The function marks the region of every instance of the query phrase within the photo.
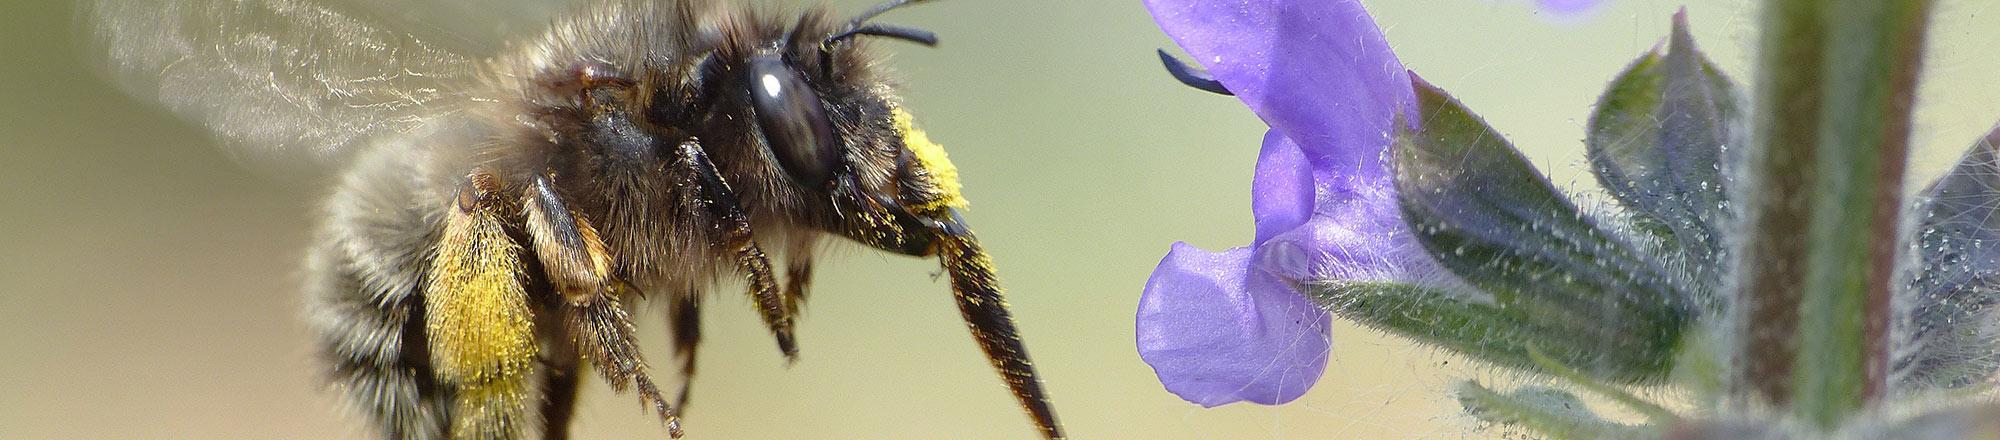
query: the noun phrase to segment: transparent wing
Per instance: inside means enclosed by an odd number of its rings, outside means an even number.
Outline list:
[[[506,48],[505,44],[543,33],[556,16],[575,9],[580,2],[569,0],[344,0],[344,4],[352,4],[356,15],[366,19],[378,18],[387,28],[405,31],[425,41],[458,53],[477,56],[493,55]]]
[[[292,161],[304,159],[325,164],[373,137],[408,132],[430,123],[437,117],[455,111],[470,99],[476,64],[469,58],[315,2],[295,0],[96,0],[85,6],[96,27],[98,48],[106,55],[107,69],[130,94],[156,99],[179,115],[200,121],[230,144],[232,153],[243,159]]]

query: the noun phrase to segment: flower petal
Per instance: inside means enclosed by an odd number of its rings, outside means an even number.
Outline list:
[[[1275,130],[1266,133],[1257,163],[1252,185],[1252,206],[1256,229],[1256,246],[1272,236],[1285,232],[1307,222],[1315,208],[1315,184],[1313,170],[1300,147]]]
[[[1322,198],[1318,207],[1320,213],[1299,227],[1273,236],[1257,247],[1255,259],[1259,268],[1280,278],[1294,283],[1334,279],[1348,281],[1390,281],[1430,285],[1441,269],[1415,239],[1403,218],[1391,184],[1384,179],[1373,185],[1344,185],[1340,189],[1347,196]]]
[[[1388,145],[1396,112],[1415,102],[1408,75],[1366,10],[1355,0],[1288,1],[1284,0],[1145,0],[1160,27],[1216,78],[1272,127],[1298,143],[1317,168],[1368,176],[1386,176],[1383,154]]]
[[[1330,315],[1273,277],[1249,266],[1252,250],[1246,246],[1215,254],[1184,243],[1176,243],[1149,279],[1137,313],[1136,336],[1140,356],[1151,365],[1167,390],[1190,402],[1209,407],[1242,401],[1271,405],[1289,402],[1304,394],[1322,375],[1328,358]]]

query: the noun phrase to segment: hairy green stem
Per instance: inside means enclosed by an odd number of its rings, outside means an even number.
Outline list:
[[[1809,206],[1805,203],[1816,164],[1811,159],[1817,139],[1817,120],[1821,97],[1817,67],[1822,64],[1819,49],[1824,39],[1823,24],[1815,17],[1817,0],[1776,0],[1767,3],[1761,63],[1755,87],[1757,107],[1755,141],[1749,150],[1749,194],[1745,194],[1747,237],[1739,254],[1741,261],[1758,266],[1739,272],[1736,313],[1742,326],[1739,355],[1744,366],[1736,385],[1772,404],[1787,404],[1791,396],[1790,379],[1797,348],[1798,309],[1803,285],[1805,237],[1787,234],[1807,222]]]
[[[1744,326],[1739,354],[1746,366],[1739,386],[1772,404],[1789,404],[1803,421],[1830,428],[1855,411],[1865,408],[1883,392],[1889,310],[1899,245],[1902,180],[1908,151],[1909,117],[1929,0],[1775,0],[1767,3],[1758,90],[1757,139],[1750,152],[1747,237],[1739,254],[1744,265],[1738,276],[1740,325]]]

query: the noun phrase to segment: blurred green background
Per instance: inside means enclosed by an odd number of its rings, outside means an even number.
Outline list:
[[[974,205],[968,216],[997,259],[1018,320],[1066,425],[1075,438],[1447,438],[1482,435],[1445,394],[1454,377],[1507,375],[1342,323],[1335,330],[1331,367],[1313,392],[1289,405],[1199,409],[1163,391],[1133,347],[1132,311],[1148,273],[1175,239],[1218,250],[1250,239],[1247,184],[1263,125],[1234,100],[1186,89],[1162,74],[1152,50],[1173,45],[1155,27],[1138,0],[953,1],[898,11],[885,21],[934,29],[945,39],[939,50],[885,44],[906,81],[908,104],[933,137],[950,148]],[[324,188],[323,177],[275,176],[233,163],[198,127],[115,90],[92,67],[75,6],[63,1],[11,0],[0,6],[0,163],[0,438],[362,438],[365,433],[319,385],[301,317],[298,264]],[[787,369],[745,299],[726,290],[708,310],[706,345],[686,427],[694,438],[1030,438],[1030,426],[972,344],[931,261],[850,250],[823,264],[801,336],[802,361]],[[1619,68],[1664,37],[1676,1],[1615,0],[1586,17],[1546,17],[1525,0],[1366,1],[1407,65],[1461,98],[1529,154],[1556,182],[1588,190],[1580,138],[1595,94]],[[1999,117],[2000,9],[1988,0],[1941,0],[1920,101],[1917,177],[1928,180]],[[1732,76],[1746,83],[1756,8],[1735,0],[1688,3],[1696,38]],[[580,438],[660,438],[664,433],[631,401],[590,380],[576,432]],[[656,306],[641,326],[656,360],[666,354]],[[837,8],[856,12],[875,0],[843,1]]]

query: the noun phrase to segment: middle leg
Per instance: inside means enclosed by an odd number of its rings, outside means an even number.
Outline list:
[[[737,257],[737,266],[747,279],[750,293],[788,362],[797,360],[797,349],[793,333],[793,315],[778,287],[777,278],[770,260],[754,239],[754,233],[747,214],[740,204],[737,197],[696,140],[690,140],[678,145],[673,171],[696,190],[694,202],[707,206],[709,218],[719,227],[713,229],[713,241],[727,247]]]
[[[684,411],[688,404],[692,380],[696,372],[696,360],[701,337],[701,316],[699,295],[691,293],[676,296],[669,305],[669,324],[672,328],[674,342],[673,347],[681,362],[681,382],[676,406]]]
[[[562,326],[577,351],[569,353],[571,364],[580,355],[591,362],[614,390],[622,392],[628,385],[635,388],[642,403],[653,407],[674,437],[680,437],[678,409],[667,402],[651,379],[637,344],[636,332],[630,316],[621,304],[621,298],[635,297],[629,285],[613,277],[610,272],[610,257],[600,237],[587,221],[569,209],[547,176],[536,176],[525,193],[523,205],[527,212],[527,230],[550,282],[560,295]],[[548,433],[567,428],[551,420]]]

